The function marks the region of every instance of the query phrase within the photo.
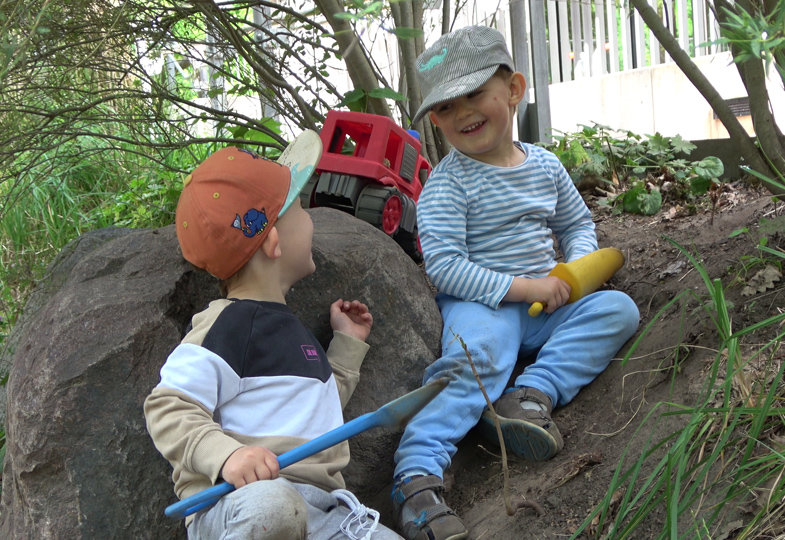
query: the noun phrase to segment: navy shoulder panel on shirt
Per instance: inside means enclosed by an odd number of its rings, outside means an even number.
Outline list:
[[[284,304],[246,300],[235,300],[220,313],[200,345],[219,356],[241,377],[259,377],[292,376],[315,378],[325,382],[331,377],[332,370],[322,347],[313,335]]]

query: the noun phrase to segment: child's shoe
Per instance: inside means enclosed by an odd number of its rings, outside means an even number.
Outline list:
[[[551,418],[552,406],[550,398],[542,392],[534,388],[524,387],[505,393],[493,405],[498,417],[506,449],[518,456],[533,461],[542,461],[552,458],[563,446],[563,440],[557,427]],[[482,415],[478,425],[483,436],[498,444],[498,437],[493,415],[487,407]],[[539,407],[525,408],[520,405],[525,402],[531,402]]]
[[[442,496],[444,488],[442,480],[438,476],[432,475],[418,475],[405,478],[394,486],[392,496],[395,521],[399,532],[408,540],[457,540],[466,538],[469,534],[463,523],[453,510],[446,505]]]

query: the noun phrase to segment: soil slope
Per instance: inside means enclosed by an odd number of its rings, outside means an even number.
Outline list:
[[[614,246],[624,251],[627,262],[607,286],[625,291],[638,303],[642,318],[639,333],[625,347],[611,366],[570,404],[553,413],[564,439],[564,450],[547,463],[529,463],[512,457],[508,458],[509,492],[513,501],[526,501],[511,517],[505,512],[503,467],[499,449],[472,432],[464,439],[448,475],[447,501],[461,514],[475,539],[570,538],[606,494],[607,487],[624,455],[629,466],[652,444],[678,429],[681,421],[679,416],[661,416],[675,404],[693,404],[702,389],[720,342],[710,314],[703,306],[709,295],[699,272],[667,238],[685,247],[701,261],[711,278],[721,279],[730,309],[734,331],[767,318],[785,306],[785,287],[781,278],[749,295],[745,289],[764,265],[756,263],[761,254],[756,248],[760,235],[769,237],[769,247],[785,249],[785,204],[774,202],[767,193],[736,185],[726,186],[715,212],[706,209],[689,214],[680,207],[668,207],[655,216],[615,215],[586,199],[595,214],[600,247]],[[648,517],[633,538],[655,538],[663,529],[662,514]],[[713,530],[709,537],[726,538],[750,516],[740,511],[724,520],[724,530]],[[749,338],[749,351],[757,350],[766,336]],[[683,292],[690,290],[663,312],[662,308]],[[646,415],[655,410],[643,428],[639,429]],[[631,351],[631,344],[644,333],[637,346]],[[592,537],[599,537],[603,531],[594,531]],[[630,359],[621,360],[629,351]]]

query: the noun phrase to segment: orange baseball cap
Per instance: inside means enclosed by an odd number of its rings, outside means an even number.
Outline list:
[[[277,161],[268,160],[250,151],[233,147],[224,148],[212,154],[190,174],[185,177],[176,212],[176,232],[184,258],[196,266],[221,279],[227,279],[241,269],[261,246],[270,229],[295,200],[311,176],[321,156],[322,146],[319,135],[312,131],[306,131],[297,137],[284,151]]]

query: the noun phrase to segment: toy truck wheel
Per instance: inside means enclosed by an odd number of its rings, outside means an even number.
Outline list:
[[[355,216],[383,230],[386,234],[393,236],[399,230],[403,209],[403,205],[398,192],[395,188],[374,186],[365,186],[359,196],[357,202]]]
[[[412,232],[406,231],[404,229],[400,229],[395,239],[408,255],[417,263],[422,262],[423,258],[418,236],[416,230]]]
[[[389,196],[386,202],[382,214],[382,228],[386,234],[393,236],[398,230],[401,222],[402,212],[402,203],[400,198],[397,194]]]

